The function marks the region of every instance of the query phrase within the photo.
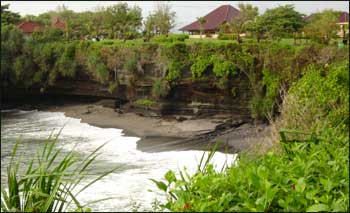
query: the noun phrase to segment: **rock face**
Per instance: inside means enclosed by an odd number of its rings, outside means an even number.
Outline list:
[[[49,88],[45,91],[45,95],[63,95],[92,97],[100,99],[111,99],[115,101],[105,101],[102,105],[113,108],[120,108],[124,110],[132,109],[138,111],[146,116],[183,115],[188,115],[203,116],[217,114],[229,114],[238,119],[250,119],[249,102],[251,95],[251,91],[248,80],[245,75],[240,73],[229,81],[229,87],[232,89],[222,90],[216,87],[214,80],[207,78],[209,80],[193,81],[190,77],[186,78],[190,73],[187,69],[182,79],[171,87],[171,89],[166,97],[158,100],[156,105],[146,107],[134,105],[132,101],[151,97],[151,93],[154,80],[158,76],[150,76],[137,78],[134,82],[132,87],[128,86],[128,78],[130,78],[127,73],[118,73],[119,85],[111,94],[108,89],[108,85],[103,85],[85,72],[78,73],[77,77],[73,80],[67,79],[58,79],[55,85]],[[36,89],[26,90],[26,93],[34,94],[40,94],[40,88]],[[14,89],[9,93],[5,91],[2,95],[14,95]],[[234,94],[231,93],[234,89]]]

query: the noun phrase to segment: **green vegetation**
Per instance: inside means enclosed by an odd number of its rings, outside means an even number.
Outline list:
[[[169,42],[184,41],[189,38],[189,35],[185,34],[169,34],[168,36],[164,35],[154,36],[151,41],[158,42]]]
[[[175,211],[349,211],[349,75],[349,48],[339,47],[336,38],[338,12],[327,10],[315,14],[305,22],[302,15],[294,9],[293,5],[279,6],[259,15],[257,8],[247,4],[240,4],[241,13],[233,22],[223,25],[218,40],[208,39],[189,39],[188,35],[168,34],[174,26],[174,15],[169,4],[160,3],[145,21],[142,36],[139,32],[142,26],[141,10],[137,7],[130,7],[125,3],[120,3],[108,7],[79,13],[61,7],[54,11],[27,18],[49,25],[52,17],[59,17],[68,25],[65,31],[50,28],[26,38],[15,26],[20,18],[17,14],[10,12],[7,5],[1,6],[1,69],[0,76],[3,87],[12,88],[34,88],[44,92],[59,80],[75,80],[79,74],[85,74],[107,87],[112,94],[120,84],[126,85],[128,99],[134,100],[138,80],[154,81],[151,90],[152,100],[142,98],[132,102],[136,106],[149,108],[158,104],[155,100],[167,97],[171,89],[184,81],[203,82],[218,88],[233,98],[237,95],[237,89],[233,83],[239,77],[248,79],[253,98],[249,100],[252,117],[259,120],[270,120],[275,130],[274,146],[265,153],[241,153],[236,164],[217,172],[210,162],[214,152],[202,158],[195,175],[188,175],[184,170],[178,175],[171,171],[165,174],[166,182],[153,180],[161,190],[167,193],[169,202],[155,207]],[[2,190],[2,211],[64,211],[68,203],[73,203],[78,211],[87,210],[75,198],[71,191],[82,179],[86,169],[95,158],[95,152],[79,164],[71,152],[55,167],[54,161],[61,151],[53,152],[54,142],[46,145],[38,160],[38,168],[32,163],[23,177],[18,177],[18,164],[12,159],[8,171],[9,191]],[[109,39],[97,42],[76,40],[81,36],[94,37],[102,35]],[[205,19],[199,18],[202,33]],[[248,35],[244,38],[240,37],[241,32]]]
[[[6,212],[61,212],[72,211],[85,212],[92,211],[87,207],[91,204],[103,200],[92,201],[86,204],[82,204],[77,200],[77,196],[97,181],[116,170],[118,168],[104,172],[96,178],[89,182],[76,192],[74,190],[77,186],[86,180],[87,175],[92,174],[89,170],[98,155],[98,152],[105,144],[99,147],[84,159],[78,156],[72,151],[62,156],[62,149],[55,149],[59,134],[53,139],[51,134],[45,143],[43,150],[37,152],[37,156],[31,160],[25,173],[19,171],[21,162],[21,158],[15,159],[17,149],[20,144],[19,139],[16,143],[13,150],[10,163],[7,169],[8,191],[1,184],[1,211]],[[105,198],[104,200],[111,198]]]
[[[280,129],[281,141],[265,154],[243,153],[239,154],[237,165],[232,165],[220,172],[216,171],[210,161],[215,152],[202,157],[196,173],[191,176],[183,169],[178,176],[172,171],[167,172],[164,177],[166,182],[153,180],[160,190],[164,191],[168,196],[168,202],[159,206],[172,211],[200,212],[243,211],[336,211],[344,212],[349,210],[349,104],[349,76],[349,61],[338,64],[333,64],[328,67],[324,76],[325,69],[311,66],[307,69],[307,73],[295,84],[291,87],[283,105],[281,117],[275,123],[276,127]],[[272,79],[267,73],[267,79]]]
[[[324,10],[324,11],[317,13],[316,13],[311,16],[309,21],[305,27],[304,31],[305,29],[306,36],[318,42],[328,44],[332,38],[336,38],[336,32],[339,28],[340,27],[336,24],[339,18],[341,12],[337,12],[332,10]]]
[[[141,106],[148,108],[157,104],[157,102],[152,100],[146,99],[139,99],[133,103],[136,105]]]
[[[18,13],[14,13],[14,12],[8,10],[9,6],[9,4],[3,4],[5,5],[1,5],[1,25],[17,24],[20,20],[20,15]]]
[[[184,78],[184,73],[189,72],[193,80],[203,80],[210,81],[215,85],[229,94],[231,90],[232,79],[239,74],[247,76],[253,92],[253,97],[250,105],[253,118],[266,119],[270,114],[274,116],[277,105],[283,100],[279,91],[285,91],[296,81],[300,78],[303,69],[310,64],[317,66],[347,58],[348,48],[311,43],[296,46],[288,42],[246,42],[239,44],[235,41],[226,41],[216,40],[215,42],[203,39],[192,40],[182,36],[168,35],[169,41],[155,42],[157,41],[145,42],[137,40],[138,42],[110,40],[102,42],[80,41],[56,41],[41,39],[47,36],[35,36],[25,40],[20,31],[8,24],[2,31],[1,78],[4,85],[22,88],[40,88],[44,92],[50,87],[56,84],[57,79],[75,79],[78,72],[86,73],[113,91],[115,85],[125,84],[123,77],[125,72],[132,76],[126,78],[133,81],[128,86],[131,90],[138,81],[145,77],[145,67],[150,66],[154,67],[154,72],[159,73],[155,77],[164,79],[162,85],[169,85],[169,88],[160,94],[160,84],[155,85],[152,96],[156,98],[165,98],[168,91]]]
[[[155,35],[167,35],[170,31],[175,25],[175,12],[171,10],[171,5],[168,3],[162,2],[158,2],[153,12],[146,18],[144,34],[146,35],[146,39],[149,40],[149,37]]]
[[[161,79],[157,79],[154,83],[152,87],[152,96],[156,98],[160,98],[165,97],[168,95],[170,88],[169,84],[165,81]]]
[[[240,34],[244,33],[246,30],[246,26],[255,19],[258,15],[258,7],[254,7],[250,4],[239,3],[238,6],[240,11],[239,15],[235,16],[229,24],[230,29],[234,34],[235,32],[235,37],[239,43],[240,42],[241,42]]]

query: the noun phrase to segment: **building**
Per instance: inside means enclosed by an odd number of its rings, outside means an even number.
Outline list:
[[[66,24],[59,19],[60,18],[55,18],[52,23],[52,27],[56,27],[62,29],[64,32],[66,29]]]
[[[347,12],[342,12],[340,16],[337,24],[340,26],[340,31],[336,34],[340,37],[345,37],[343,36],[349,33],[349,13]]]
[[[34,31],[42,31],[44,30],[44,26],[41,24],[36,22],[30,21],[24,21],[17,25],[17,28],[21,30],[22,30],[23,33],[27,36],[31,35]]]
[[[340,37],[344,37],[344,31],[346,35],[347,34],[349,33],[349,13],[347,12],[341,12],[341,13],[336,24],[340,26],[340,30],[337,33],[337,35]],[[309,22],[315,15],[316,14],[312,14],[303,18],[307,22]]]
[[[222,25],[231,21],[233,17],[237,16],[240,12],[239,10],[230,5],[222,5],[203,17],[205,19],[205,23],[201,25],[199,21],[198,20],[194,22],[179,29],[181,31],[187,31],[190,35],[191,38],[199,38],[201,28],[203,28],[204,36],[205,37],[211,37],[216,38],[220,29]]]

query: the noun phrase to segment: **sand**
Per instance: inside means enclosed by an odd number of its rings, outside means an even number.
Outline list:
[[[82,122],[103,128],[115,128],[122,129],[125,134],[129,136],[141,137],[137,144],[137,148],[142,151],[149,152],[174,151],[185,150],[209,150],[213,143],[220,141],[223,145],[220,149],[233,153],[249,149],[260,144],[268,148],[271,144],[271,140],[269,140],[269,127],[265,125],[256,126],[252,124],[247,123],[237,128],[228,130],[218,133],[216,131],[217,124],[221,124],[225,121],[225,117],[214,116],[198,119],[192,119],[179,121],[173,118],[145,117],[133,112],[121,113],[116,112],[114,109],[105,107],[95,103],[81,103],[77,104],[68,104],[57,106],[53,106],[45,107],[45,111],[60,112],[64,112],[66,116],[81,119]]]

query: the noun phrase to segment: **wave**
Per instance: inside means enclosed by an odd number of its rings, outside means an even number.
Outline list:
[[[33,110],[27,110],[29,111],[25,110],[15,109],[12,109],[8,110],[1,110],[1,113],[9,113],[18,115],[31,113],[38,112],[38,111],[37,109]]]

